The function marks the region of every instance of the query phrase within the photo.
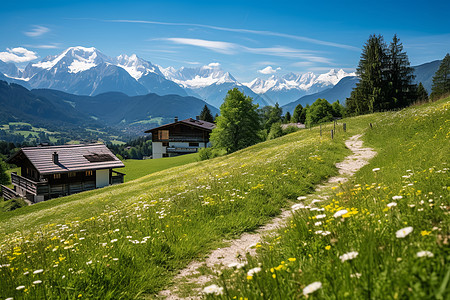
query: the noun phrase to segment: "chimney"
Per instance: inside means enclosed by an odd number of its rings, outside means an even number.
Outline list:
[[[196,118],[196,120],[200,120],[200,116],[197,115]]]
[[[52,159],[54,164],[59,164],[59,161],[57,152],[54,152],[52,155]]]
[[[174,119],[174,122],[178,122],[178,118],[177,115]]]

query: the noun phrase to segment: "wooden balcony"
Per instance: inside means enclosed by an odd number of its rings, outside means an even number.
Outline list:
[[[166,147],[166,152],[169,153],[194,153],[198,152],[199,147]]]
[[[15,198],[21,198],[21,196],[15,191],[3,185],[1,185],[1,190],[4,200],[9,200]]]
[[[21,176],[14,172],[12,172],[11,175],[11,180],[12,184],[24,190],[33,195],[43,194],[42,193],[41,191],[48,190],[48,183],[46,182],[36,182],[29,179]]]
[[[153,136],[153,141],[156,142],[208,142],[209,140],[209,135],[204,135],[204,136],[196,134],[170,134],[168,138],[160,138],[157,136]]]

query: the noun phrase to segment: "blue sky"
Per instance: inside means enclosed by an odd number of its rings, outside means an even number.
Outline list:
[[[310,71],[322,73],[334,68],[353,71],[358,63],[362,46],[371,33],[382,34],[388,43],[395,32],[400,37],[412,65],[416,65],[442,58],[450,51],[450,1],[307,1],[234,1],[113,1],[43,1],[5,1],[0,12],[0,57],[15,60],[22,67],[26,65],[28,60],[37,61],[48,55],[54,55],[71,46],[95,47],[108,56],[134,53],[142,58],[165,67],[194,67],[216,62],[242,82],[255,78],[291,72],[302,73]],[[28,49],[14,52],[13,49],[19,47]]]

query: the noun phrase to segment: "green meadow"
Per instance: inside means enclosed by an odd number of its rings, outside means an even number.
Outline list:
[[[332,124],[322,126],[322,137],[318,127],[300,131],[244,149],[233,154],[205,161],[195,162],[159,171],[158,166],[149,164],[148,171],[132,161],[127,162],[124,172],[137,178],[122,184],[44,202],[0,215],[0,298],[29,299],[123,299],[152,297],[171,283],[174,275],[191,261],[203,259],[209,251],[223,245],[223,241],[254,230],[297,202],[297,197],[314,193],[315,186],[338,173],[335,164],[350,154],[343,142],[353,135],[363,133],[365,142],[379,153],[346,184],[334,187],[330,201],[315,203],[320,210],[298,209],[285,228],[258,245],[258,258],[251,258],[243,268],[225,270],[213,281],[219,288],[217,293],[204,296],[228,299],[294,299],[307,297],[321,299],[445,299],[449,294],[449,195],[448,168],[450,125],[450,98],[437,102],[413,107],[397,112],[380,113],[340,120],[334,140],[329,135]],[[347,124],[347,132],[342,131],[342,121]]]

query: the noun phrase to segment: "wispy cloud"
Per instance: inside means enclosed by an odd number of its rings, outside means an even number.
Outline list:
[[[270,31],[252,30],[248,29],[236,28],[231,28],[200,24],[190,23],[176,23],[164,22],[141,20],[103,20],[107,22],[127,23],[150,24],[172,26],[193,26],[217,30],[230,32],[245,33],[268,36],[274,36],[279,37],[311,43],[321,45],[340,48],[359,52],[360,48],[354,46],[343,44],[320,40],[303,36],[287,34],[278,32]]]
[[[235,54],[236,44],[226,42],[218,41],[203,40],[199,39],[181,38],[165,38],[164,40],[170,41],[179,44],[195,46],[206,48],[213,51],[225,54]]]
[[[60,44],[54,43],[53,44],[41,45],[24,45],[29,48],[44,49],[58,49],[60,48]]]
[[[17,47],[12,49],[6,48],[7,52],[0,52],[0,60],[7,62],[21,63],[26,62],[33,60],[37,58],[37,54],[34,52],[22,47]]]
[[[287,58],[302,59],[314,62],[323,63],[332,63],[328,58],[317,56],[317,52],[313,51],[289,48],[280,46],[263,48],[257,48],[247,47],[239,44],[220,41],[214,41],[198,39],[178,38],[163,38],[157,40],[163,40],[175,43],[177,44],[195,46],[205,48],[219,53],[231,55],[240,52],[245,52],[255,54],[273,56]]]
[[[275,69],[272,68],[272,66],[268,66],[260,70],[257,71],[260,73],[266,75],[273,74],[282,69],[279,67]]]
[[[37,37],[41,36],[50,31],[50,29],[46,27],[38,25],[33,25],[31,30],[27,32],[24,32],[24,34],[30,37]]]

